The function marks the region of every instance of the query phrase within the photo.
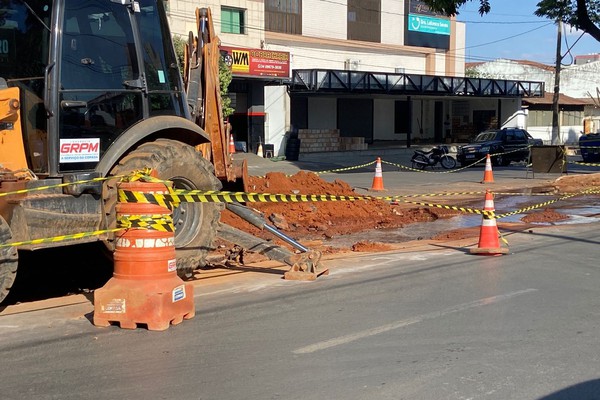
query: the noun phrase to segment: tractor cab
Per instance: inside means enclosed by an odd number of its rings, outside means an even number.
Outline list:
[[[107,151],[126,130],[138,122],[155,115],[169,115],[184,116],[188,113],[175,55],[162,2],[153,0],[128,1],[97,0],[0,0],[0,125],[2,135],[15,139],[9,146],[0,143],[0,163],[6,168],[13,170],[27,169],[40,176],[59,176],[94,170]],[[19,101],[18,110],[10,107],[15,105],[14,99]],[[123,150],[113,149],[117,154]]]

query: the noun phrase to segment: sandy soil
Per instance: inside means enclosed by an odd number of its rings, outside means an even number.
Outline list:
[[[260,213],[268,224],[275,227],[288,236],[314,249],[327,253],[343,251],[368,252],[386,251],[394,249],[392,245],[365,240],[355,243],[347,249],[333,249],[322,246],[320,240],[364,231],[367,236],[369,231],[380,229],[400,228],[412,223],[434,221],[441,218],[449,218],[461,212],[449,209],[414,205],[403,201],[393,202],[375,199],[368,200],[285,203],[248,203],[247,205]],[[302,171],[290,176],[276,172],[269,173],[264,177],[250,177],[250,186],[253,192],[262,193],[293,194],[324,194],[340,196],[357,196],[353,188],[343,181],[327,182],[314,173]],[[600,174],[588,174],[584,175],[565,175],[557,179],[549,189],[559,194],[577,192],[600,185]],[[268,240],[275,239],[270,233],[258,229],[229,211],[222,212],[221,221],[230,225]],[[524,224],[559,221],[569,217],[548,207],[528,213],[522,220]],[[437,235],[431,239],[444,241],[473,237],[479,235],[479,228],[466,228]],[[482,198],[461,198],[461,205],[472,201],[473,208],[482,208]],[[232,246],[225,242],[218,242],[220,249],[226,249]],[[274,240],[281,245],[285,244]]]

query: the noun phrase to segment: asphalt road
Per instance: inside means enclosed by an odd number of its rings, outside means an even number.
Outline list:
[[[3,400],[22,399],[204,399],[217,400],[311,399],[510,400],[590,400],[600,398],[600,354],[597,347],[600,332],[600,273],[596,247],[600,243],[600,224],[536,228],[524,233],[504,232],[511,244],[508,256],[473,256],[467,249],[475,243],[457,243],[442,247],[417,248],[412,251],[353,256],[326,261],[331,273],[313,282],[282,281],[280,271],[239,272],[243,279],[234,278],[196,287],[196,317],[161,332],[143,329],[125,330],[118,327],[97,328],[90,321],[92,309],[86,304],[0,317],[0,391]]]

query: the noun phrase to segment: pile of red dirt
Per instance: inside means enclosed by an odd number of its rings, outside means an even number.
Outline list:
[[[439,218],[448,218],[459,213],[451,210],[406,205],[402,204],[394,205],[389,201],[378,199],[366,198],[351,201],[285,202],[265,202],[247,203],[246,205],[261,214],[267,224],[274,226],[282,232],[296,240],[310,240],[330,238],[335,236],[379,229],[399,228],[411,223],[433,221]],[[319,194],[324,195],[361,197],[346,182],[339,180],[327,182],[314,173],[301,171],[290,177],[278,172],[270,172],[264,177],[249,177],[249,187],[251,192],[293,195]],[[222,214],[221,221],[257,236],[270,240],[273,236],[266,232],[262,232],[226,209]]]
[[[406,202],[391,203],[387,200],[369,198],[351,201],[285,202],[258,202],[245,204],[263,216],[265,223],[275,227],[288,236],[302,243],[312,242],[314,244],[320,240],[343,235],[380,229],[400,228],[412,223],[434,221],[441,218],[449,218],[461,213],[450,209],[414,205]],[[339,180],[331,182],[325,181],[316,173],[301,171],[290,177],[278,172],[270,172],[264,177],[249,177],[249,188],[251,192],[293,195],[321,194],[339,196],[349,196],[360,197],[346,182]],[[600,184],[600,174],[562,176],[555,182],[554,189],[561,193],[577,192]],[[269,240],[274,240],[274,236],[268,232],[260,230],[226,209],[222,214],[221,221],[251,234]],[[568,217],[548,208],[540,211],[532,212],[523,218],[524,223],[559,221]],[[436,240],[449,240],[477,235],[480,228],[476,227],[437,235]],[[365,241],[354,244],[349,250],[356,251],[381,251],[390,250],[387,245]],[[327,249],[320,249],[325,252],[337,250]]]

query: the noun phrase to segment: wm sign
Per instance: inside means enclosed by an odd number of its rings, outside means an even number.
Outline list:
[[[250,68],[250,58],[249,51],[236,50],[232,50],[232,56],[233,60],[232,67],[232,72],[248,73]]]

